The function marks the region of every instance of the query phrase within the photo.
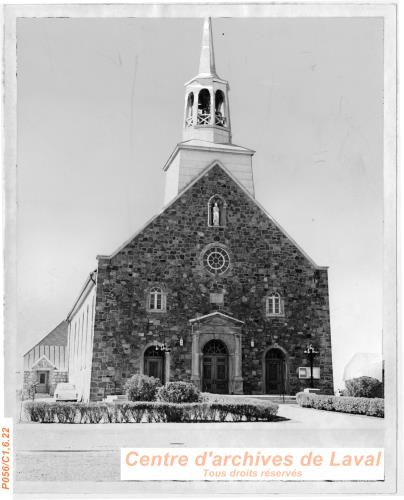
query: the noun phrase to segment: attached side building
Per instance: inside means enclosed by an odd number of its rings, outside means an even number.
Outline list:
[[[90,394],[90,385],[92,361],[94,326],[94,322],[96,299],[96,287],[97,271],[90,273],[73,307],[67,316],[68,328],[68,362],[69,382],[75,385],[78,391],[79,400],[88,401]]]
[[[36,384],[36,393],[53,395],[54,389],[59,382],[68,382],[68,376],[67,336],[68,329],[68,325],[67,321],[63,321],[57,326],[39,342],[32,348],[24,354],[24,392],[26,392],[30,384]]]

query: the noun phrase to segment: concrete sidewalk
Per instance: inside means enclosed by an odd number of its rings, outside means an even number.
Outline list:
[[[20,493],[30,491],[30,484],[35,484],[34,491],[45,493],[52,482],[66,481],[64,491],[69,492],[68,481],[120,482],[119,458],[121,447],[327,447],[384,447],[384,419],[322,411],[297,407],[296,405],[280,405],[278,414],[288,419],[274,422],[243,423],[141,424],[15,424],[15,467],[16,479],[15,490]],[[134,484],[125,483],[131,492],[136,489]]]
[[[51,424],[23,423],[15,425],[15,451],[87,450],[86,451],[114,450],[127,446],[169,446],[177,444],[181,446],[278,446],[282,447],[297,446],[364,446],[364,438],[368,447],[383,445],[384,419],[358,415],[353,415],[298,407],[297,405],[279,405],[278,415],[285,419],[273,422],[207,423],[169,423],[137,424],[133,423],[111,424]]]

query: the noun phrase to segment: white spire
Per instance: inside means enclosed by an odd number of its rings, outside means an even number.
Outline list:
[[[214,54],[213,40],[212,33],[211,18],[205,18],[203,29],[202,43],[201,50],[199,70],[199,75],[203,75],[216,76],[216,72]]]
[[[203,26],[202,46],[200,60],[199,73],[185,84],[185,99],[182,141],[177,146],[164,167],[166,174],[166,187],[165,202],[169,202],[191,183],[199,174],[211,164],[213,159],[233,172],[238,181],[254,196],[254,188],[251,159],[254,151],[232,144],[229,102],[229,86],[227,81],[217,76],[215,65],[211,19],[206,17]]]

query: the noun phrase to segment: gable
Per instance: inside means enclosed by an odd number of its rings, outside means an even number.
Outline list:
[[[53,363],[52,365],[51,361],[44,355],[39,359],[32,365],[31,370],[50,370],[56,368],[56,367]]]
[[[229,220],[228,227],[239,231],[248,225],[256,231],[256,237],[273,241],[273,248],[275,252],[279,252],[281,247],[287,246],[298,256],[299,260],[303,260],[311,267],[317,269],[324,269],[317,265],[304,251],[245,189],[240,184],[220,162],[215,161],[168,205],[163,209],[161,213],[152,218],[141,230],[109,256],[98,256],[99,259],[114,259],[118,254],[127,250],[138,241],[143,240],[142,245],[146,251],[153,252],[146,243],[149,235],[158,233],[162,235],[166,232],[171,233],[175,226],[180,225],[184,230],[184,237],[192,227],[197,230],[197,234],[205,232],[207,223],[207,202],[212,195],[217,193],[228,200],[233,200],[233,203],[229,203]],[[255,252],[257,248],[250,249]]]
[[[225,325],[234,324],[240,327],[244,322],[227,314],[225,314],[219,311],[215,311],[215,312],[202,316],[197,317],[190,320],[189,319],[189,323],[194,324],[203,323],[204,325],[215,326],[221,326]]]
[[[60,323],[49,333],[41,340],[37,343],[24,354],[26,354],[36,347],[41,345],[66,346],[67,344],[68,324],[65,320]]]
[[[63,321],[56,327],[46,336],[39,342],[39,345],[59,345],[67,346],[67,333],[68,327],[66,321]]]

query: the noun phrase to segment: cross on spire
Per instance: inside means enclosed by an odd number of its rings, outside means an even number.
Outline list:
[[[217,76],[216,73],[213,42],[211,18],[205,18],[203,29],[202,43],[201,50],[199,70],[199,75]]]

